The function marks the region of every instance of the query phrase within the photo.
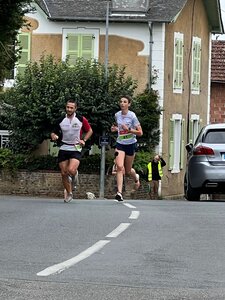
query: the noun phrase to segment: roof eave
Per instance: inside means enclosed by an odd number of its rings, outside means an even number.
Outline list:
[[[224,34],[224,29],[222,20],[220,4],[219,0],[213,0],[215,1],[209,0],[204,0],[204,3],[206,10],[209,22],[211,29],[211,33],[216,34]]]
[[[211,81],[212,83],[225,84],[225,80],[220,80],[216,79],[218,80],[214,79],[211,79]]]
[[[55,22],[59,21],[64,22],[68,21],[69,22],[76,22],[80,21],[89,22],[106,22],[106,20],[103,16],[103,18],[99,17],[70,17],[64,16],[66,17],[48,17],[49,20]],[[110,17],[109,20],[109,22],[121,22],[138,23],[147,23],[150,21],[146,18],[128,17]],[[154,20],[154,22],[158,22],[156,21]],[[162,22],[161,20],[160,22]]]

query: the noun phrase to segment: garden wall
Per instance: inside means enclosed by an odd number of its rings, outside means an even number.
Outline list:
[[[0,173],[0,194],[4,194],[11,195],[9,194],[19,195],[51,197],[62,198],[63,196],[63,188],[61,180],[61,174],[56,171],[36,171],[38,172],[20,171],[12,174],[9,172],[1,170]],[[79,174],[79,183],[75,198],[79,199],[83,199],[87,198],[86,192],[91,192],[95,194],[96,198],[100,197],[99,196],[99,175],[93,174]],[[124,194],[124,198],[131,199],[131,198],[138,199],[149,199],[147,190],[147,184],[145,181],[141,182],[141,186],[138,191],[133,193],[133,183],[130,179],[126,179],[125,186],[126,190]],[[115,178],[113,175],[107,175],[105,178],[105,198],[109,199],[113,199],[116,193]]]

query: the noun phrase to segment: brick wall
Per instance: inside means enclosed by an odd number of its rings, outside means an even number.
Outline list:
[[[211,85],[211,94],[210,113],[210,123],[224,123],[225,121],[225,83],[220,83],[212,82]]]
[[[63,188],[61,180],[61,174],[58,172],[40,171],[34,172],[24,171],[20,171],[14,174],[0,170],[0,194],[14,194],[18,195],[41,196],[63,198]],[[97,198],[99,197],[99,175],[91,174],[79,174],[79,185],[76,194],[75,198],[82,199],[86,198],[86,192],[90,192],[94,193]],[[130,179],[126,179],[125,185],[126,189],[124,196],[125,199],[135,198],[136,199],[149,199],[147,189],[147,183],[143,181],[140,188],[137,192],[133,193],[133,183]],[[105,176],[105,198],[112,199],[114,198],[116,190],[115,182],[115,177],[111,175]]]

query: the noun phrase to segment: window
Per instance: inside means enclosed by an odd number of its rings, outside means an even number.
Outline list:
[[[225,144],[225,130],[221,129],[216,129],[218,130],[211,130],[207,132],[206,137],[205,135],[204,143],[217,144]]]
[[[74,65],[76,63],[76,59],[81,57],[88,60],[91,59],[98,59],[98,50],[99,34],[98,30],[90,29],[78,28],[80,29],[67,29],[63,30],[63,59],[64,61],[67,57],[70,65]]]
[[[194,143],[199,133],[200,129],[200,120],[199,115],[193,114],[192,113],[191,118],[189,124],[189,143]]]
[[[180,114],[174,114],[170,120],[170,124],[169,129],[170,130],[169,135],[169,168],[171,171],[171,173],[178,173],[183,167],[184,153],[185,133],[185,121]]]
[[[20,57],[18,60],[16,68],[16,74],[23,74],[27,65],[27,64],[30,60],[30,48],[31,40],[30,33],[21,33],[18,35],[19,47],[23,48],[21,50]]]
[[[9,143],[9,131],[5,130],[0,130],[0,148],[7,148]]]
[[[201,39],[196,37],[193,38],[192,53],[192,77],[191,86],[192,94],[199,94],[200,92],[200,80],[201,56]]]
[[[173,92],[176,93],[182,93],[183,85],[183,42],[183,34],[181,33],[175,33],[174,38],[174,58],[173,77]]]
[[[69,61],[68,59],[69,64],[74,65],[78,57],[83,57],[83,58],[88,60],[93,58],[93,37],[92,35],[68,34],[67,37],[67,54]]]

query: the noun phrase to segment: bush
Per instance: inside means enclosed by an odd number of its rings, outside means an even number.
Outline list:
[[[15,87],[5,92],[3,97],[4,119],[0,116],[0,124],[11,131],[10,142],[10,147],[16,153],[32,153],[43,140],[48,139],[56,121],[60,116],[65,114],[65,104],[68,99],[75,99],[78,103],[78,112],[88,118],[94,132],[94,134],[91,139],[94,144],[98,143],[99,137],[105,132],[110,132],[110,127],[114,120],[114,114],[118,109],[118,101],[121,94],[125,92],[133,95],[137,83],[125,74],[125,66],[120,67],[116,65],[110,66],[108,70],[108,81],[105,80],[105,68],[103,64],[95,61],[88,61],[81,59],[76,59],[76,63],[72,68],[67,62],[57,61],[51,56],[41,58],[40,62],[31,62],[26,68],[24,75],[18,75]]]
[[[4,169],[13,172],[24,169],[31,171],[44,170],[55,171],[59,171],[59,167],[58,165],[57,158],[50,155],[34,156],[30,156],[23,154],[15,154],[9,149],[0,149],[0,169]],[[101,154],[96,154],[81,158],[79,169],[80,173],[89,174],[100,174]],[[134,167],[143,179],[147,169],[147,165],[150,160],[152,153],[140,151],[136,153],[134,164]],[[105,172],[111,168],[113,164],[114,157],[113,153],[108,152],[106,155],[105,168]]]

